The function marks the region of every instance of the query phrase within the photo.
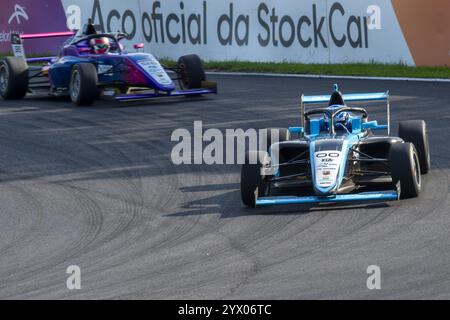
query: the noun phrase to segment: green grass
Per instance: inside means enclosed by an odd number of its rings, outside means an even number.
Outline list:
[[[211,61],[204,63],[206,69],[214,71],[245,72],[257,72],[293,74],[326,75],[357,76],[390,77],[423,78],[439,78],[450,79],[450,67],[417,67],[407,66],[403,64],[360,63],[336,64],[308,64],[283,62],[279,63],[239,61]],[[172,65],[176,64],[172,61],[165,60],[165,64]]]
[[[333,64],[308,64],[285,62],[276,63],[266,62],[234,61],[209,61],[204,63],[205,69],[212,71],[245,72],[256,72],[294,74],[317,75],[359,76],[388,77],[423,78],[435,78],[450,79],[450,67],[414,67],[401,64],[363,63]],[[175,66],[175,62],[168,59],[162,59],[161,62],[168,66]],[[0,54],[0,58],[4,56],[4,54]],[[40,55],[33,55],[34,58]]]

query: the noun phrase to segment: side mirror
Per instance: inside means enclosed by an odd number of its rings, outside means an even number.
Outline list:
[[[139,49],[143,49],[145,47],[144,43],[136,43],[138,44],[134,44],[134,49],[138,50]]]
[[[303,134],[304,132],[304,128],[302,127],[289,127],[289,129],[288,129],[290,133]]]
[[[364,123],[362,123],[362,129],[365,130],[369,129],[376,130],[383,130],[387,129],[387,125],[378,125],[377,121],[375,120],[376,121],[371,121]]]
[[[362,123],[362,126],[361,124],[362,129],[366,130],[367,129],[372,129],[377,127],[378,125],[377,121],[375,120],[376,121],[371,121]]]

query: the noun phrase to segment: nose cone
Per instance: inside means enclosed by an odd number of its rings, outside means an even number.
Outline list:
[[[321,194],[329,194],[334,192],[338,184],[338,176],[341,163],[342,155],[341,151],[319,151],[314,154],[315,161],[314,172],[315,181],[314,182],[314,186],[316,193]]]
[[[311,168],[314,190],[317,195],[334,195],[340,184],[341,178],[340,172],[346,168],[341,168],[345,162],[344,156],[342,150],[342,140],[330,139],[318,141],[311,144],[310,148],[311,160]]]

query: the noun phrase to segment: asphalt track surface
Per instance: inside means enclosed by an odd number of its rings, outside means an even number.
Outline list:
[[[93,299],[309,299],[450,298],[450,202],[449,195],[450,153],[450,83],[438,83],[317,79],[295,79],[216,75],[209,77],[219,82],[221,94],[203,98],[131,103],[100,102],[90,108],[80,108],[63,99],[31,98],[21,101],[0,101],[0,298],[5,299]],[[425,119],[428,125],[431,145],[432,170],[424,179],[424,189],[419,198],[390,203],[272,207],[254,210],[245,209],[241,204],[239,190],[239,165],[173,165],[169,156],[175,143],[170,141],[172,131],[177,128],[192,130],[194,120],[202,120],[205,128],[245,128],[286,127],[298,124],[300,91],[310,94],[328,93],[336,80],[345,93],[391,90],[393,127],[399,119]],[[68,290],[66,268],[70,265],[81,266],[81,290]],[[381,290],[368,290],[366,267],[377,264],[381,269]],[[369,110],[371,119],[384,118],[383,104],[371,104]]]

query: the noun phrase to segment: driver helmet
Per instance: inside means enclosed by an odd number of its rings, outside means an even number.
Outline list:
[[[90,45],[93,53],[98,54],[105,54],[109,52],[110,48],[110,41],[108,37],[102,37],[100,38],[95,38],[90,40]]]
[[[334,125],[336,129],[344,129],[344,127],[350,130],[350,116],[349,112],[342,112],[338,114],[337,114],[334,119]]]

